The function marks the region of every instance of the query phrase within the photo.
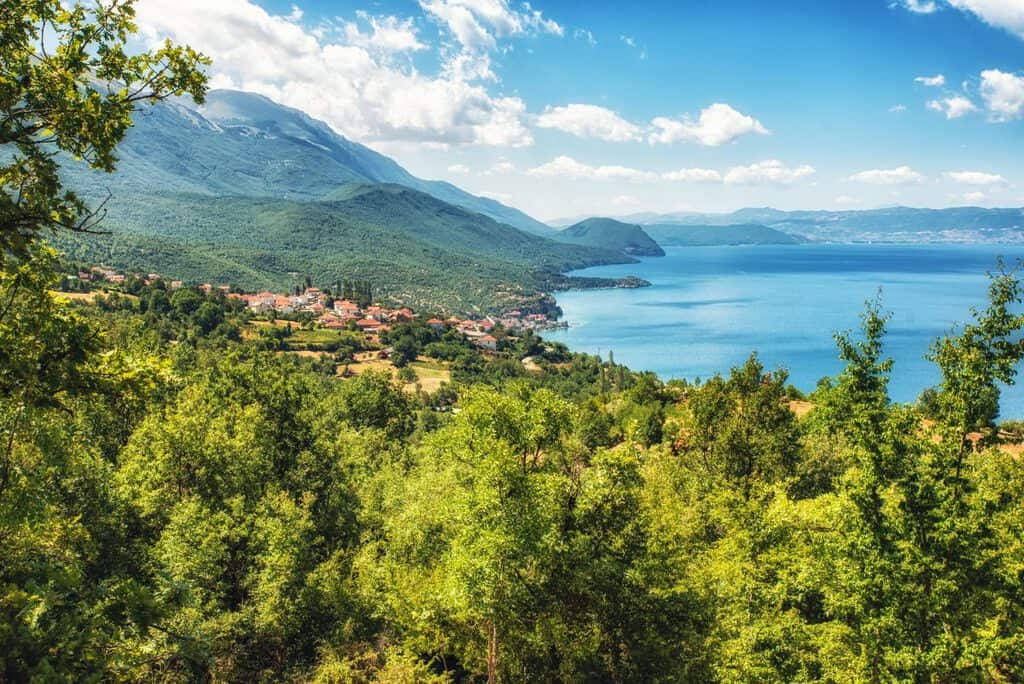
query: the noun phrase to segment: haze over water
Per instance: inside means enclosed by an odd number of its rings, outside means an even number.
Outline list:
[[[570,329],[545,333],[545,337],[565,343],[574,350],[607,356],[612,350],[616,361],[635,369],[653,371],[663,378],[707,378],[742,363],[755,349],[768,369],[783,366],[790,371],[790,381],[804,391],[811,391],[822,376],[835,376],[841,369],[833,337],[835,331],[857,329],[865,302],[881,290],[883,307],[892,314],[886,341],[886,353],[895,360],[889,392],[894,401],[909,402],[940,379],[936,367],[923,358],[933,341],[970,317],[970,308],[986,306],[987,272],[994,269],[1000,255],[1009,265],[1024,257],[1024,245],[802,245],[734,247],[668,248],[666,257],[645,259],[639,264],[608,266],[578,271],[576,275],[611,276],[635,275],[649,280],[653,287],[630,290],[570,291],[557,295]],[[1002,417],[1024,417],[1024,387],[1003,389]]]

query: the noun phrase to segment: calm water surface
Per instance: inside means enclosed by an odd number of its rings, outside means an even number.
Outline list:
[[[635,369],[654,371],[663,378],[706,378],[740,363],[755,349],[767,367],[785,366],[793,384],[811,391],[821,376],[834,376],[841,369],[833,338],[834,332],[856,328],[865,302],[881,290],[883,306],[892,314],[885,350],[896,361],[889,392],[896,401],[912,401],[925,388],[938,383],[937,369],[923,358],[932,342],[968,318],[970,308],[985,306],[987,271],[993,269],[999,256],[1009,263],[1024,257],[1023,245],[1003,246],[804,245],[787,246],[668,248],[666,257],[645,259],[639,264],[598,267],[577,272],[581,275],[608,276],[636,275],[651,281],[652,287],[633,290],[575,291],[557,295],[570,329],[545,333],[546,338],[566,343],[571,349],[605,356],[614,351],[615,360]],[[1003,416],[1024,418],[1024,387],[1014,387],[1003,391]]]

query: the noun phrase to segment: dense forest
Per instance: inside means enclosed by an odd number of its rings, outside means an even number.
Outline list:
[[[1021,282],[1013,269],[993,272],[988,306],[931,348],[942,381],[913,406],[890,402],[886,382],[894,369],[884,353],[886,318],[881,302],[868,302],[859,330],[835,338],[845,369],[804,398],[788,387],[785,369],[765,369],[756,358],[705,382],[668,382],[525,335],[503,336],[496,352],[479,350],[456,333],[412,321],[385,334],[399,368],[425,355],[448,364],[452,378],[430,393],[383,372],[338,373],[351,348],[297,354],[273,332],[252,335],[253,315],[223,293],[136,283],[116,296],[55,292],[70,268],[42,237],[96,231],[102,212],[60,186],[57,150],[74,153],[98,170],[111,170],[135,103],[175,96],[204,97],[203,56],[172,43],[140,56],[126,53],[133,6],[116,0],[67,8],[58,0],[12,0],[0,7],[0,304],[0,681],[629,682],[1010,682],[1024,680],[1024,462],[998,418],[1000,386],[1013,381],[1024,350]],[[56,33],[58,50],[38,52],[43,31]],[[125,86],[96,88],[96,78]]]
[[[765,371],[755,357],[729,374],[697,384],[660,381],[529,336],[508,340],[499,354],[485,354],[455,336],[414,321],[389,333],[394,348],[452,360],[453,382],[432,393],[409,393],[385,373],[340,379],[335,364],[278,352],[264,339],[244,341],[238,333],[250,315],[233,300],[185,288],[168,296],[159,283],[129,295],[76,304],[47,290],[59,270],[55,254],[35,248],[33,257],[0,281],[2,426],[0,656],[4,680],[269,681],[656,681],[1015,681],[1024,676],[1021,574],[1024,570],[1024,462],[1001,446],[994,425],[1000,381],[1009,380],[1023,348],[1013,340],[1023,321],[1007,308],[1020,300],[1020,284],[1012,274],[993,278],[991,307],[933,350],[944,381],[920,407],[892,405],[885,394],[889,365],[882,355],[885,318],[869,307],[860,333],[837,338],[846,369],[807,398],[811,411],[797,419],[783,370]],[[523,368],[526,356],[539,360],[539,371]]]

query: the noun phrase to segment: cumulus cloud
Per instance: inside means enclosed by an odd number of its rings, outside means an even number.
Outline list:
[[[924,14],[929,14],[937,11],[938,7],[934,0],[900,0],[900,4],[908,10],[912,12]]]
[[[861,171],[850,176],[848,180],[856,182],[878,185],[906,185],[924,183],[925,177],[907,165],[892,169],[876,169]]]
[[[960,95],[954,95],[946,98],[931,100],[926,103],[926,107],[931,110],[942,113],[950,120],[960,118],[971,112],[977,111],[977,106],[969,99]]]
[[[1001,175],[975,171],[951,171],[944,174],[947,179],[957,183],[978,186],[984,186],[1003,185],[1007,184],[1007,180]]]
[[[930,87],[940,87],[945,85],[946,80],[944,74],[939,74],[932,77],[921,76],[914,79],[917,83]]]
[[[902,104],[896,104],[889,108],[889,113],[902,113],[907,111],[907,107]]]
[[[964,193],[964,194],[959,196],[959,198],[966,202],[971,203],[978,203],[986,199],[987,195],[984,192],[976,191]]]
[[[747,134],[769,134],[768,130],[755,118],[743,114],[726,103],[714,103],[702,111],[696,120],[686,117],[679,119],[664,117],[656,117],[652,122],[653,131],[648,138],[651,143],[668,144],[681,141],[691,141],[707,146],[719,146]]]
[[[361,11],[356,13],[369,27],[368,32],[363,32],[356,22],[348,22],[345,26],[345,34],[348,44],[388,52],[402,52],[423,50],[428,47],[419,41],[416,29],[411,18],[403,21],[394,16],[376,17]]]
[[[539,127],[558,129],[582,138],[593,138],[614,142],[636,141],[642,139],[642,132],[639,127],[625,120],[612,110],[598,106],[586,104],[570,104],[565,106],[549,107],[538,117],[536,122]]]
[[[777,160],[768,160],[745,166],[737,166],[730,169],[724,176],[725,184],[748,185],[790,185],[803,178],[813,175],[816,171],[811,165],[805,165],[794,167],[789,167]]]
[[[1017,0],[947,0],[951,6],[972,13],[985,22],[993,26],[1004,29],[1024,38],[1024,4]]]
[[[859,204],[860,200],[854,197],[846,195],[841,195],[836,197],[834,201],[837,204],[846,206],[850,205]]]
[[[384,48],[414,50],[419,43],[410,23],[396,19],[363,17],[369,30],[341,31],[340,37],[323,30],[309,30],[284,16],[273,15],[249,0],[140,0],[136,6],[138,24],[147,38],[155,42],[165,37],[188,43],[212,57],[217,87],[229,87],[259,93],[322,119],[347,136],[366,142],[404,142],[434,145],[466,145],[525,146],[534,142],[525,122],[525,105],[520,98],[495,96],[473,78],[481,75],[471,69],[450,66],[433,76],[395,65]],[[533,11],[512,12],[502,0],[466,0],[461,4],[437,1],[430,6],[461,8],[492,38],[539,30],[554,32],[556,26]]]
[[[533,9],[525,3],[522,10],[514,9],[507,0],[419,0],[423,10],[445,24],[462,46],[473,49],[493,47],[497,39],[542,32],[562,36],[565,30],[556,22],[543,16],[540,11]]]
[[[551,161],[526,172],[530,175],[540,177],[562,177],[576,180],[580,179],[591,180],[608,180],[634,182],[650,182],[658,179],[658,174],[627,167],[614,165],[591,166],[567,156],[560,156]]]
[[[1016,74],[1004,72],[997,69],[990,69],[981,72],[981,81],[980,90],[981,96],[990,113],[993,120],[1003,122],[1024,117],[1024,77]]]
[[[470,169],[466,165],[460,164],[455,164],[448,167],[447,169],[449,173],[460,174],[465,174],[469,173]]]
[[[663,180],[676,182],[699,183],[716,183],[722,181],[722,175],[717,171],[712,169],[694,168],[686,168],[668,172],[661,174]]]

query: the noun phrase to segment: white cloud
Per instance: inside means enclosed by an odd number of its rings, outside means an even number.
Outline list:
[[[455,164],[448,167],[447,169],[449,173],[458,174],[468,174],[470,170],[466,165],[460,164]]]
[[[972,13],[990,25],[1004,29],[1024,37],[1024,4],[1018,0],[947,0],[952,6]]]
[[[983,192],[977,191],[964,193],[964,194],[959,196],[959,198],[966,202],[971,203],[978,203],[986,199],[987,195]],[[957,195],[952,197],[957,198]]]
[[[718,146],[729,142],[740,136],[753,133],[764,135],[770,133],[759,121],[736,110],[728,104],[714,103],[703,110],[697,120],[687,117],[680,119],[657,117],[652,122],[652,126],[657,130],[649,135],[649,142],[667,144],[681,141],[694,141],[706,146]]]
[[[591,31],[580,28],[576,28],[573,33],[573,37],[578,40],[583,40],[591,46],[597,46],[597,40]]]
[[[1001,175],[975,171],[953,171],[942,174],[948,179],[954,182],[968,185],[981,186],[1003,185],[1007,184],[1007,180]]]
[[[676,182],[699,183],[717,183],[722,181],[722,175],[717,171],[712,169],[692,168],[685,168],[674,171],[667,172],[660,175],[663,180]]]
[[[1004,72],[997,69],[990,69],[981,72],[981,84],[980,88],[981,96],[995,121],[1007,121],[1024,117],[1024,77],[1011,73]]]
[[[908,166],[903,166],[893,169],[877,169],[861,171],[850,176],[848,180],[856,182],[878,185],[902,185],[919,184],[924,182],[925,177]]]
[[[939,74],[932,77],[921,76],[914,79],[917,83],[930,87],[941,87],[945,85],[946,80],[944,74]]]
[[[619,207],[634,207],[642,205],[640,201],[637,197],[630,195],[619,195],[612,198],[612,205]]]
[[[646,60],[647,56],[646,49],[638,44],[634,37],[626,35],[620,35],[620,40],[629,47],[639,51],[639,56],[641,60]]]
[[[564,34],[564,30],[557,22],[543,17],[542,13],[524,3],[522,11],[512,8],[507,0],[420,0],[420,5],[424,11],[445,25],[463,48],[473,51],[491,49],[495,47],[497,39],[539,33],[549,33],[560,36]]]
[[[907,107],[902,104],[897,104],[891,107],[887,110],[891,113],[902,113],[907,111]]]
[[[860,200],[856,198],[846,195],[841,195],[835,198],[834,203],[841,205],[850,205],[859,204]]]
[[[469,81],[467,73],[448,68],[433,77],[392,63],[386,54],[341,40],[330,40],[326,31],[308,30],[282,16],[272,15],[249,0],[141,0],[136,4],[137,20],[146,37],[154,42],[166,37],[190,44],[213,58],[213,75],[218,85],[259,93],[283,104],[295,107],[326,121],[342,134],[366,142],[406,142],[430,145],[477,145],[520,146],[532,144],[532,135],[524,124],[525,105],[520,98],[492,96],[483,85]],[[494,35],[505,35],[542,21],[533,13],[517,25],[496,30]],[[386,41],[382,35],[383,43],[407,41],[394,35]],[[400,32],[405,24],[397,20],[391,27]],[[359,40],[372,40],[372,34],[359,33]],[[386,19],[377,21],[387,31],[390,25]],[[508,7],[497,0],[498,7]]]
[[[814,174],[815,170],[812,166],[804,165],[794,168],[788,167],[778,160],[768,160],[745,166],[732,167],[725,175],[724,180],[725,184],[759,185],[791,185],[800,179]]]
[[[370,29],[368,33],[363,33],[356,22],[350,22],[345,25],[345,35],[348,43],[352,45],[389,52],[402,52],[423,50],[428,47],[418,40],[416,29],[411,18],[403,21],[394,16],[376,17],[361,11],[356,14],[368,24]]]
[[[977,111],[977,106],[969,99],[960,95],[955,95],[941,99],[931,100],[926,103],[926,107],[931,110],[942,113],[950,120],[960,118],[971,112]]]
[[[582,163],[568,156],[560,156],[551,161],[526,172],[530,175],[540,177],[562,177],[577,180],[581,179],[638,182],[649,182],[658,180],[658,174],[627,167],[612,165],[593,166]]]
[[[902,6],[912,12],[924,14],[929,14],[937,11],[938,7],[934,0],[902,0],[901,2]]]
[[[505,160],[500,160],[494,164],[485,173],[485,175],[504,175],[512,173],[515,171],[515,166],[512,162]]]
[[[636,141],[642,139],[642,132],[640,128],[622,118],[612,110],[598,106],[586,104],[570,104],[565,106],[549,107],[538,117],[536,122],[539,127],[558,129],[582,138],[593,138],[614,142]]]

